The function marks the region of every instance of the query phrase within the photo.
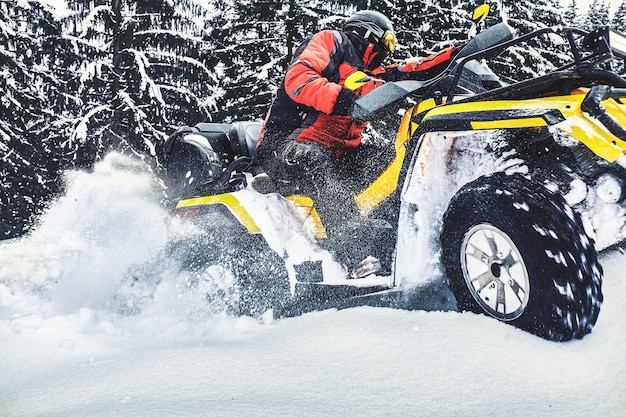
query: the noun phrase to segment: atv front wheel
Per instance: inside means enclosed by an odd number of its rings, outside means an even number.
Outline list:
[[[601,285],[602,271],[593,243],[585,232],[579,215],[572,210],[560,195],[553,193],[540,184],[529,180],[520,175],[496,173],[478,179],[464,186],[453,198],[444,216],[441,238],[443,262],[451,289],[456,298],[459,309],[485,314],[547,339],[563,341],[582,337],[591,331],[597,319],[602,301]]]

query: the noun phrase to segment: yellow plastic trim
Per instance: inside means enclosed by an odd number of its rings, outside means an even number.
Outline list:
[[[543,118],[539,117],[534,117],[532,118],[509,119],[500,121],[499,120],[489,121],[485,121],[471,122],[472,129],[477,130],[504,129],[507,128],[521,128],[526,127],[547,126],[547,122]]]
[[[613,135],[598,121],[582,112],[581,106],[586,90],[580,90],[580,94],[576,94],[523,100],[508,100],[451,104],[434,108],[425,115],[424,120],[434,116],[446,114],[459,114],[461,118],[463,113],[472,112],[485,114],[492,111],[509,110],[558,110],[566,120],[558,123],[555,126],[568,133],[583,143],[596,154],[609,162],[613,162],[626,152],[626,142]],[[523,127],[544,126],[548,125],[546,119],[539,117],[529,118],[511,118],[487,121],[481,121],[471,122],[472,128],[477,130],[488,129],[501,129]],[[611,99],[601,102],[607,113],[623,126],[626,126],[626,105]],[[496,112],[493,117],[498,117]]]
[[[471,112],[484,113],[493,111],[512,110],[559,109],[569,104],[582,102],[584,95],[574,95],[572,96],[562,96],[545,98],[521,100],[504,100],[479,102],[457,103],[459,104],[452,103],[434,108],[428,112],[424,119],[425,120],[430,117],[438,115],[449,114],[459,114]],[[512,119],[503,119],[497,121],[516,120],[515,118]]]
[[[323,225],[319,214],[314,206],[314,202],[310,197],[299,195],[294,195],[286,197],[286,198],[294,203],[297,207],[302,208],[307,219],[311,221],[314,227],[314,234],[316,238],[327,238],[327,233],[325,228]]]
[[[261,230],[253,219],[234,194],[219,194],[219,195],[207,196],[182,200],[178,202],[176,207],[177,209],[181,208],[217,204],[223,204],[230,210],[238,221],[247,229],[249,233],[260,233]]]
[[[400,172],[406,153],[406,149],[405,144],[410,141],[411,136],[418,126],[410,120],[414,109],[413,107],[406,111],[403,117],[395,139],[395,145],[396,155],[390,164],[372,184],[362,192],[354,197],[355,203],[360,210],[367,213],[377,206],[395,192],[397,188]]]
[[[414,114],[418,114],[430,109],[434,108],[437,104],[435,100],[436,99],[431,98],[423,101],[418,104]]]

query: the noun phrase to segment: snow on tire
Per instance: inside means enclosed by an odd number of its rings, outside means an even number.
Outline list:
[[[547,339],[561,341],[584,337],[595,325],[603,298],[601,290],[602,270],[593,243],[586,233],[579,215],[573,211],[561,196],[550,191],[542,185],[517,174],[494,173],[467,184],[453,197],[444,216],[441,238],[443,262],[451,289],[456,298],[459,309],[486,314]]]

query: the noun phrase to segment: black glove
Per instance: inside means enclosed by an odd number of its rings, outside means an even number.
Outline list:
[[[356,93],[346,88],[342,88],[339,94],[331,115],[344,116],[350,116],[355,102],[359,97]]]

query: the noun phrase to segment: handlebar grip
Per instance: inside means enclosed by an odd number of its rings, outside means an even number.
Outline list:
[[[581,109],[600,121],[610,132],[621,140],[626,141],[626,130],[608,114],[606,112],[604,107],[601,102],[610,98],[620,97],[622,95],[626,97],[626,89],[614,89],[607,85],[594,85],[586,95],[581,104]]]

